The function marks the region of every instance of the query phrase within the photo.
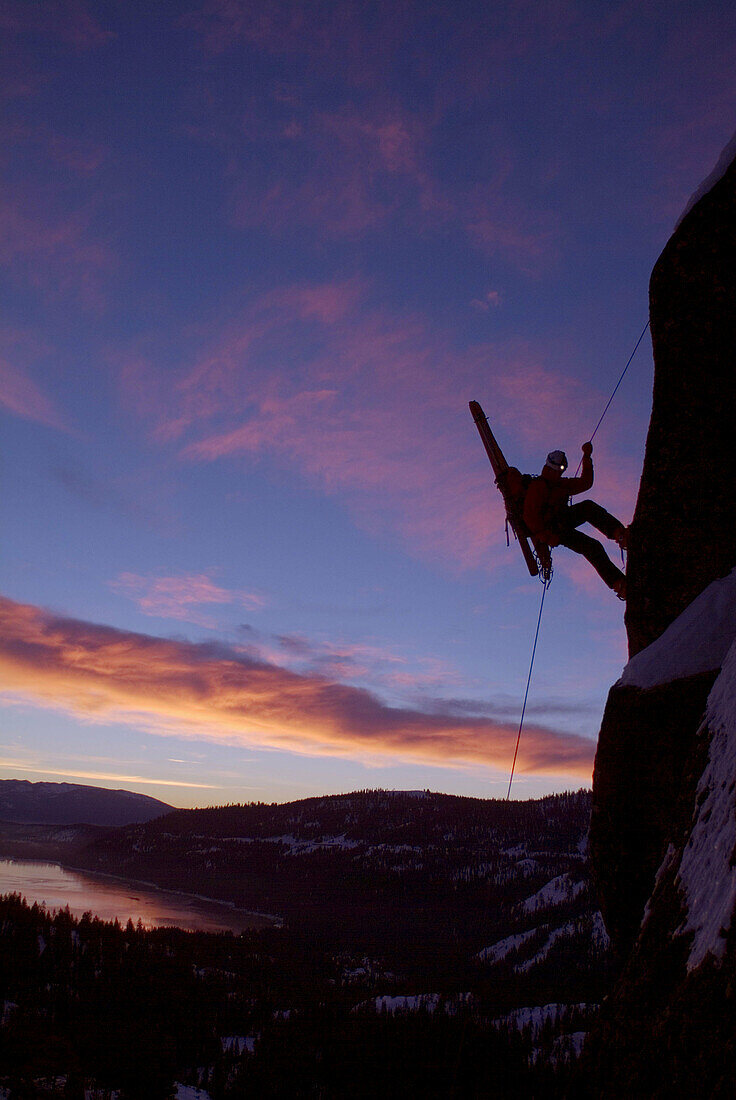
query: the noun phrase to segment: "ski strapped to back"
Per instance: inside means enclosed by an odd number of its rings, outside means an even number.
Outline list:
[[[546,584],[550,581],[552,573],[551,553],[548,546],[532,537],[523,519],[523,503],[530,476],[521,474],[517,468],[509,466],[490,428],[487,418],[478,402],[470,400],[469,407],[495,475],[495,481],[503,497],[506,513],[507,530],[509,526],[518,542],[531,577],[539,575]]]

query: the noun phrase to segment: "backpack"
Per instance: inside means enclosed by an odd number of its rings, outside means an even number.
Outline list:
[[[517,467],[509,466],[498,480],[498,484],[503,496],[508,517],[520,533],[529,537],[529,533],[523,520],[525,498],[530,484],[535,479],[534,475],[521,473]]]

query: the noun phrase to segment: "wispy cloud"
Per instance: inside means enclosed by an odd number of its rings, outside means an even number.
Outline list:
[[[3,598],[0,603],[0,665],[5,696],[63,710],[88,721],[117,721],[158,733],[247,745],[257,745],[316,755],[347,756],[378,760],[402,759],[454,766],[481,764],[506,768],[513,750],[516,728],[502,721],[388,706],[372,693],[322,677],[301,675],[248,657],[231,647],[193,644],[143,635],[60,616]],[[584,738],[530,725],[522,744],[520,768],[529,773],[589,777],[594,745]]]
[[[50,298],[71,295],[87,308],[98,310],[104,307],[106,300],[104,289],[107,279],[117,266],[117,258],[108,245],[90,230],[90,212],[81,208],[74,212],[51,214],[40,199],[34,201],[29,196],[7,190],[0,193],[0,264],[8,269],[14,277],[37,288]]]
[[[28,375],[0,356],[0,405],[13,414],[60,430],[68,430],[62,414],[58,411],[51,400]]]
[[[26,0],[4,0],[0,13],[0,29],[9,34],[43,36],[57,40],[80,51],[99,47],[114,37],[113,33],[103,28],[93,14],[85,0],[45,0],[44,4],[30,3]]]
[[[299,226],[314,226],[329,237],[356,236],[385,223],[397,210],[423,212],[438,206],[435,186],[426,168],[427,124],[416,114],[393,104],[376,103],[359,111],[351,104],[338,110],[313,110],[304,104],[276,101],[254,105],[240,135],[233,134],[232,142],[260,155],[242,157],[242,164],[237,170],[232,202],[232,219],[240,227],[259,225],[280,236]]]
[[[395,647],[363,641],[328,640],[297,635],[271,635],[255,630],[251,625],[241,625],[240,630],[248,655],[305,674],[393,692],[405,699],[432,689],[447,689],[451,685],[459,687],[464,681],[460,674],[447,663],[436,658],[401,652]]]
[[[354,281],[298,285],[251,300],[239,318],[205,341],[190,366],[171,378],[139,355],[132,355],[119,374],[127,401],[149,420],[151,434],[162,446],[178,445],[180,457],[187,462],[254,461],[264,456],[295,471],[328,493],[340,495],[360,525],[372,531],[394,531],[413,549],[461,566],[478,565],[504,537],[501,501],[466,407],[469,398],[493,398],[494,421],[513,460],[523,463],[527,453],[537,469],[552,446],[567,446],[592,419],[602,399],[548,361],[550,349],[532,344],[503,342],[463,346],[420,315],[399,315],[371,304],[369,288]]]
[[[100,782],[115,782],[181,788],[204,789],[221,789],[215,785],[154,778],[142,776],[135,774],[123,774],[111,772],[102,772],[68,769],[57,769],[45,767],[32,767],[26,763],[0,758],[0,770],[4,769],[20,771],[26,774],[41,775],[50,775],[68,778],[83,779],[90,779]]]
[[[116,592],[131,598],[145,614],[162,618],[178,619],[215,629],[217,622],[210,616],[203,615],[198,609],[203,606],[235,604],[250,610],[256,610],[264,606],[266,601],[262,595],[244,590],[228,590],[216,584],[208,573],[168,576],[140,575],[124,571],[109,586]]]
[[[486,254],[499,255],[526,272],[535,272],[557,254],[559,232],[547,205],[529,197],[528,170],[515,162],[512,140],[502,136],[497,125],[498,107],[488,87],[489,62],[497,69],[560,40],[561,17],[550,36],[539,5],[524,5],[526,18],[514,19],[515,4],[492,19],[460,20],[417,3],[374,5],[369,20],[358,6],[329,2],[308,13],[299,2],[210,4],[185,22],[196,29],[206,53],[268,54],[288,60],[289,79],[267,79],[254,91],[238,84],[237,96],[202,78],[198,114],[189,131],[222,152],[231,221],[242,228],[255,226],[278,237],[302,229],[322,249],[327,239],[377,236],[399,226],[444,239],[450,235]],[[479,140],[475,156],[458,158],[451,134],[466,121]],[[482,133],[475,118],[479,102],[487,102]],[[406,73],[413,74],[413,95],[406,95]],[[468,73],[484,74],[483,88]],[[429,42],[444,42],[440,56]],[[470,118],[458,117],[459,102]],[[457,29],[463,23],[472,25],[472,32]]]

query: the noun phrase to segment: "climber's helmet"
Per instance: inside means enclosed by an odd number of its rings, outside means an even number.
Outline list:
[[[549,453],[546,460],[546,465],[561,473],[567,469],[568,463],[567,458],[564,452],[560,450],[554,450]]]

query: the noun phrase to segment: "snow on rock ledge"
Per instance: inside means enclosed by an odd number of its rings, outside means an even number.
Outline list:
[[[712,582],[653,643],[633,657],[624,670],[618,685],[646,689],[720,668],[736,637],[736,568],[727,576]]]
[[[683,854],[678,874],[678,880],[684,892],[688,916],[681,932],[694,932],[694,937],[688,961],[688,970],[698,967],[709,951],[717,958],[723,957],[726,945],[725,934],[731,923],[736,901],[736,868],[731,861],[736,843],[736,645],[733,643],[708,699],[706,723],[712,734],[708,762],[697,789],[697,809],[693,829]]]

